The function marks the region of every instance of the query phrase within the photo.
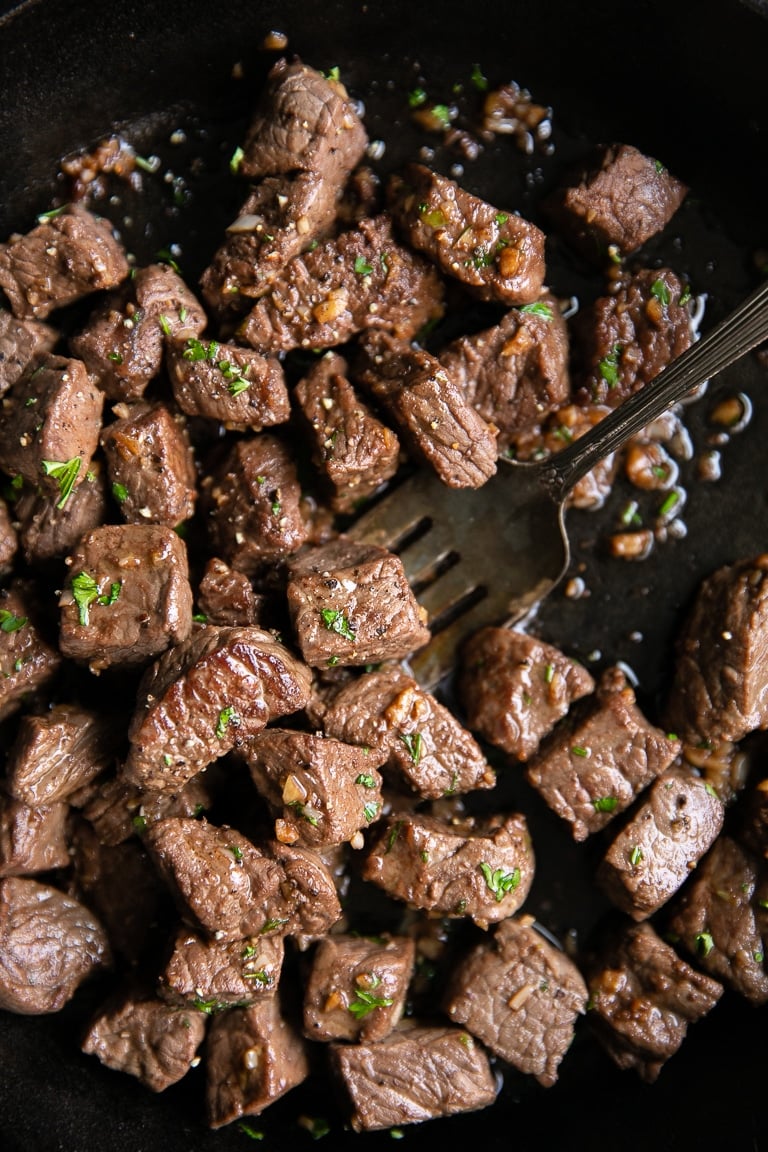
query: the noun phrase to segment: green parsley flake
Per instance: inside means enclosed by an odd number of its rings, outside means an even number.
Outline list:
[[[109,352],[107,358],[118,365],[121,365],[123,362],[123,358],[122,354],[116,351],[111,351],[113,352]]]
[[[602,796],[591,801],[596,812],[605,813],[609,813],[614,811],[618,803],[618,798],[611,796]]]
[[[445,227],[446,221],[444,214],[440,209],[430,209],[428,203],[421,203],[418,207],[419,214],[424,223],[433,228],[438,228]]]
[[[215,734],[218,739],[224,739],[228,728],[230,724],[235,727],[239,725],[240,721],[233,706],[227,706],[220,711],[216,725]]]
[[[450,110],[446,104],[434,104],[430,110],[431,114],[443,129],[450,128],[452,119]]]
[[[339,635],[351,641],[355,640],[356,633],[351,627],[350,623],[346,616],[338,610],[330,609],[322,609],[320,614],[324,625],[326,629]]]
[[[238,863],[243,860],[243,853],[241,848],[237,844],[227,846],[228,851],[230,851]]]
[[[553,680],[554,676],[555,669],[553,664],[549,663],[545,666],[544,673],[544,679],[546,684],[551,684]]]
[[[488,81],[483,73],[479,64],[475,63],[472,67],[470,78],[473,85],[478,91],[487,91],[488,87]]]
[[[514,891],[520,884],[521,877],[520,868],[514,868],[512,872],[505,872],[500,868],[493,871],[486,862],[481,862],[479,866],[488,888],[494,895],[497,902],[501,902],[508,893]]]
[[[357,256],[354,262],[354,269],[355,273],[361,276],[368,276],[372,274],[373,270],[373,266],[362,256]]]
[[[714,939],[709,931],[704,931],[696,934],[695,939],[699,954],[703,957],[707,957],[714,947]]]
[[[264,1133],[261,1131],[254,1128],[250,1125],[242,1121],[240,1121],[237,1126],[240,1131],[251,1139],[258,1141],[264,1140]]]
[[[656,298],[662,306],[667,306],[670,302],[670,293],[667,284],[661,279],[657,279],[652,285],[650,290],[652,296]]]
[[[326,80],[336,82],[340,82],[340,70],[338,66],[334,66],[323,74]]]
[[[576,745],[572,746],[570,750],[573,755],[583,758],[589,757],[589,749],[584,746]]]
[[[329,1122],[323,1117],[300,1116],[297,1122],[300,1126],[307,1130],[315,1140],[321,1139],[332,1131]]]
[[[619,360],[622,350],[622,345],[616,344],[610,352],[600,361],[598,366],[601,377],[607,383],[609,388],[614,388],[618,384],[619,376]]]
[[[634,845],[629,856],[629,862],[632,867],[637,867],[644,857],[642,850],[638,845]]]
[[[116,501],[121,504],[125,502],[129,495],[128,489],[122,484],[118,482],[114,482],[112,485],[112,494]]]
[[[369,802],[364,805],[363,813],[367,823],[371,823],[377,816],[379,809],[378,803],[373,802]]]
[[[538,316],[549,321],[553,319],[553,311],[551,306],[545,302],[541,301],[523,305],[519,308],[520,312],[526,313]]]
[[[19,630],[26,625],[28,621],[27,617],[18,616],[6,609],[0,609],[0,630],[6,633],[12,633]]]
[[[414,733],[400,734],[400,738],[408,751],[411,759],[414,765],[418,765],[421,756],[422,746],[422,736],[419,731]]]
[[[371,991],[358,988],[356,992],[356,997],[348,1006],[348,1011],[359,1021],[377,1008],[391,1006],[393,1002],[392,998],[374,996]],[[376,989],[381,983],[381,978],[372,973],[369,982],[369,989]]]
[[[271,918],[266,920],[260,931],[262,935],[274,931],[288,923],[288,918]]]
[[[122,582],[111,582],[109,591],[103,594],[99,593],[99,587],[95,579],[85,572],[80,572],[72,578],[72,592],[75,603],[77,605],[80,625],[88,627],[90,620],[89,613],[91,605],[95,603],[105,606],[111,606],[116,602],[121,592]]]
[[[235,148],[229,162],[229,167],[232,174],[237,174],[239,170],[245,154],[242,147],[239,146]]]
[[[666,496],[659,509],[659,513],[661,516],[665,516],[669,515],[680,501],[680,496],[679,492],[673,490]]]
[[[146,830],[147,826],[147,821],[145,817],[141,815],[137,815],[132,818],[132,825],[139,834],[143,834]]]
[[[82,460],[80,456],[76,456],[65,462],[46,460],[41,461],[41,466],[45,475],[53,477],[58,483],[60,496],[56,506],[59,509],[63,508],[72,493],[81,468]]]
[[[162,331],[164,335],[169,336],[172,330],[170,321],[165,315],[161,314],[159,317],[159,323]]]
[[[387,854],[391,852],[398,838],[403,825],[403,821],[396,821],[392,826],[387,841],[387,846],[385,852]]]
[[[373,776],[369,774],[361,773],[355,778],[355,784],[360,785],[368,789],[372,789],[376,788],[376,782]]]
[[[408,103],[411,108],[417,108],[423,105],[427,100],[427,93],[423,88],[419,87],[411,91],[408,96]]]

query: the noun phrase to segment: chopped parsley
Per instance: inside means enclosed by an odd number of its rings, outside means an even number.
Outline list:
[[[321,609],[321,618],[326,629],[339,635],[351,641],[355,640],[355,632],[352,628],[348,619],[342,612],[332,609]]]
[[[299,1118],[298,1123],[301,1127],[305,1128],[315,1140],[321,1139],[331,1131],[330,1125],[326,1118],[322,1117],[315,1117],[303,1116]]]
[[[644,857],[642,850],[638,845],[634,845],[629,856],[629,861],[632,867],[637,867]]]
[[[146,830],[147,826],[147,818],[141,815],[137,815],[132,818],[132,825],[139,834],[143,834]]]
[[[663,280],[659,278],[651,286],[651,295],[657,299],[662,306],[667,306],[670,302],[670,294],[668,286]]]
[[[475,63],[472,67],[470,78],[473,85],[478,91],[487,91],[488,87],[488,81],[483,73],[479,64]]]
[[[121,504],[128,498],[129,494],[128,489],[122,484],[118,482],[114,482],[112,485],[112,494],[116,501]]]
[[[523,305],[518,309],[521,312],[539,316],[547,320],[551,320],[553,316],[552,306],[544,302],[539,301]]]
[[[613,796],[602,796],[604,797],[595,798],[592,802],[595,811],[601,813],[609,813],[615,810],[619,800]]]
[[[408,96],[408,103],[411,108],[417,108],[423,105],[427,100],[427,93],[423,88],[419,87],[411,91]]]
[[[260,931],[263,934],[274,931],[279,928],[288,923],[288,918],[271,918],[266,920]]]
[[[171,325],[169,319],[165,315],[161,314],[159,317],[159,323],[162,331],[164,335],[169,336],[171,333]]]
[[[678,303],[681,307],[686,304],[690,301],[692,295],[690,285],[685,285],[681,293]]]
[[[233,706],[227,706],[220,711],[216,725],[215,734],[218,739],[224,739],[229,725],[238,726],[240,721]]]
[[[707,957],[714,947],[714,941],[710,932],[706,931],[702,931],[695,936],[696,945],[700,955],[703,957]]]
[[[66,204],[56,208],[52,209],[42,213],[37,216],[38,223],[42,224],[54,219],[66,211],[66,210],[70,205]]]
[[[497,902],[501,902],[508,893],[516,890],[520,883],[521,877],[520,869],[516,867],[510,872],[504,872],[501,868],[494,870],[485,862],[481,862],[479,866],[488,888],[494,895]]]
[[[391,997],[376,997],[370,991],[359,988],[356,991],[356,997],[348,1006],[348,1011],[358,1020],[363,1018],[379,1007],[389,1007],[394,1003]],[[369,985],[370,989],[376,989],[381,983],[381,978],[373,974],[370,978]]]
[[[450,110],[446,104],[434,104],[430,110],[431,114],[441,127],[445,129],[450,128],[452,119]]]
[[[408,751],[411,759],[414,765],[418,765],[421,756],[422,746],[422,736],[419,731],[414,733],[401,733],[400,738]]]
[[[28,621],[27,617],[18,616],[7,609],[0,609],[0,630],[6,633],[12,633],[19,630],[26,625]]]
[[[373,270],[373,266],[362,256],[357,256],[354,262],[354,270],[357,275],[364,276],[368,276],[372,274]]]
[[[250,1125],[242,1121],[240,1121],[237,1126],[239,1130],[251,1139],[258,1141],[264,1140],[264,1133],[261,1131],[254,1128]]]
[[[676,491],[672,490],[666,497],[659,508],[659,514],[663,516],[669,515],[680,501],[680,494]]]
[[[355,778],[355,783],[369,789],[374,789],[376,786],[376,782],[373,776],[369,774],[361,773]]]
[[[304,820],[314,827],[319,827],[319,819],[312,809],[297,800],[289,803],[288,807],[294,808]]]
[[[336,82],[340,82],[340,71],[338,66],[334,66],[323,74],[326,80]]]
[[[105,606],[109,606],[115,603],[121,592],[122,582],[111,582],[109,592],[101,594],[96,580],[85,572],[80,572],[72,578],[72,592],[75,603],[77,605],[80,625],[88,627],[90,619],[89,614],[91,605],[95,603]]]
[[[225,1011],[229,1009],[248,1005],[241,1002],[229,1002],[217,1000],[215,998],[207,999],[198,998],[192,1001],[192,1005],[196,1010],[209,1015]]]
[[[546,684],[551,684],[553,680],[555,671],[553,663],[549,663],[545,666],[544,673],[544,680]]]
[[[81,468],[82,460],[80,456],[76,456],[65,462],[46,460],[41,461],[41,466],[45,475],[53,477],[58,483],[60,496],[56,506],[59,510],[64,507],[73,490]]]
[[[629,500],[620,514],[620,521],[625,526],[639,526],[642,522],[642,518],[639,512],[639,507],[638,502],[634,500]]]
[[[378,803],[373,802],[369,802],[364,805],[363,813],[367,823],[371,823],[377,816],[379,809]]]
[[[235,844],[231,845],[227,845],[227,849],[231,852],[234,858],[238,863],[243,861],[243,853],[241,848]]]
[[[428,203],[421,203],[418,207],[419,214],[423,221],[429,226],[433,228],[445,227],[446,221],[444,214],[440,209],[430,209]]]
[[[588,757],[590,751],[585,746],[577,745],[573,745],[570,750],[572,754],[579,757],[584,758]]]
[[[622,350],[622,345],[616,344],[610,352],[600,361],[598,366],[601,377],[607,384],[609,388],[614,388],[618,384],[619,376],[619,360]]]
[[[238,172],[245,154],[243,148],[239,146],[235,148],[235,149],[229,161],[229,166],[230,170],[234,175]]]
[[[403,821],[396,821],[391,828],[387,841],[387,846],[384,854],[391,852],[398,838],[403,825]]]
[[[122,354],[116,351],[108,352],[107,358],[118,365],[121,365],[123,362],[123,358]]]

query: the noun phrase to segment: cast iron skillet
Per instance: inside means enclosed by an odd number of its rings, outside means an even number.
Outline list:
[[[365,100],[370,136],[388,139],[383,170],[436,141],[409,130],[406,93],[418,84],[443,101],[460,81],[471,100],[470,70],[476,62],[493,84],[514,79],[555,110],[555,155],[527,160],[505,139],[488,148],[461,178],[467,187],[535,218],[540,197],[590,142],[622,140],[660,158],[693,188],[689,205],[650,259],[670,259],[707,298],[706,325],[721,317],[757,281],[753,250],[767,245],[763,175],[768,121],[765,80],[768,28],[760,4],[721,0],[583,0],[480,0],[414,4],[404,0],[239,0],[213,5],[205,0],[120,0],[31,0],[0,22],[0,236],[30,227],[35,213],[50,207],[58,156],[97,140],[119,121],[140,151],[161,151],[164,164],[182,172],[186,156],[166,143],[173,127],[183,126],[206,165],[191,186],[192,200],[178,217],[162,186],[148,197],[154,232],[130,238],[142,260],[184,235],[183,270],[194,280],[239,201],[239,189],[221,193],[227,164],[271,59],[258,48],[270,28],[286,32],[291,50],[321,69],[337,65],[353,93]],[[766,1013],[727,994],[710,1016],[695,1027],[652,1088],[615,1068],[581,1026],[554,1088],[546,1090],[509,1071],[494,1109],[403,1131],[408,1148],[481,1146],[490,1152],[533,1148],[751,1151],[768,1145],[768,1114],[764,1106]],[[720,382],[726,391],[744,390],[755,404],[747,432],[723,447],[723,481],[690,487],[686,538],[667,543],[641,565],[608,560],[601,541],[616,521],[616,501],[600,513],[571,516],[575,569],[583,565],[589,596],[575,601],[555,593],[532,627],[598,668],[622,659],[638,673],[640,698],[652,715],[668,677],[673,633],[698,581],[715,567],[768,547],[768,490],[764,478],[768,409],[765,373],[752,358]],[[236,1125],[213,1134],[204,1126],[202,1069],[159,1098],[79,1053],[76,1039],[93,997],[86,990],[61,1014],[44,1019],[0,1015],[0,1143],[7,1152],[191,1152],[228,1152],[250,1146]],[[599,845],[575,850],[566,831],[510,769],[503,778],[504,800],[527,811],[537,851],[539,874],[526,908],[559,937],[586,934],[605,909],[590,883]],[[348,1131],[323,1079],[315,1077],[255,1121],[269,1152],[310,1147],[311,1136],[295,1123],[300,1114],[326,1117],[333,1127],[327,1145],[338,1150],[392,1147],[389,1133],[357,1136]],[[559,293],[595,291],[566,253],[554,252],[549,284]],[[707,447],[709,396],[691,410],[689,424],[697,452]],[[434,163],[444,171],[457,159],[438,151]],[[242,62],[244,79],[232,79],[234,63]]]

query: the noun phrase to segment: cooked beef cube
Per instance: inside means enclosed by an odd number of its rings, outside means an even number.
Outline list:
[[[26,580],[22,586],[20,582],[0,591],[0,721],[14,713],[28,696],[53,678],[62,663],[59,652],[44,639],[34,622],[34,590]]]
[[[84,819],[78,819],[72,832],[73,860],[78,895],[99,917],[106,931],[113,953],[135,968],[143,964],[154,964],[167,936],[167,925],[173,914],[173,904],[165,884],[147,853],[136,839],[117,845],[103,845],[96,833]]]
[[[208,529],[212,551],[237,570],[253,574],[266,564],[272,564],[298,550],[307,539],[308,527],[301,513],[300,502],[301,495],[294,462],[284,444],[274,436],[265,433],[251,438],[238,439],[214,475],[204,481]]]
[[[536,752],[541,741],[567,712],[572,703],[595,690],[595,682],[587,671],[556,648],[524,633],[505,628],[487,627],[474,634],[462,650],[459,691],[469,728],[480,733],[484,739],[520,761],[526,761]]]
[[[45,319],[53,309],[69,304],[99,290],[113,288],[127,276],[129,269],[123,248],[113,235],[111,224],[79,205],[72,205],[44,220],[25,235],[12,236],[8,243],[0,246],[0,287],[5,291],[14,315],[22,319]]]
[[[297,60],[291,63],[282,58],[271,69],[267,86],[248,131],[239,171],[250,179],[298,171],[319,173],[329,183],[340,184],[362,157],[367,141],[366,132],[342,83],[325,77],[321,73]]]
[[[323,934],[338,920],[341,912],[332,876],[316,852],[274,844],[258,848],[233,828],[212,826],[205,821],[172,818],[156,822],[147,829],[146,843],[186,916],[216,940],[239,940],[249,936]]]
[[[327,734],[341,740],[369,748],[371,762],[384,767],[387,775],[427,800],[493,787],[496,781],[494,773],[473,737],[460,724],[450,711],[397,665],[358,677],[340,690],[328,707],[324,717],[324,727]]]
[[[70,1000],[82,982],[98,968],[110,962],[109,946],[102,926],[83,905],[54,888],[31,879],[14,877],[0,880],[0,1008],[18,1013],[35,1015],[58,1011]]]
[[[168,358],[169,373],[176,401],[184,413],[223,422],[227,428],[237,430],[257,430],[286,422],[290,414],[290,404],[283,369],[279,360],[262,356],[258,353],[232,344],[207,343],[195,339],[170,344]]]
[[[103,396],[91,382],[81,361],[50,355],[31,377],[21,379],[4,399],[0,435],[0,466],[11,476],[20,475],[32,485],[39,485],[56,496],[59,507],[64,507],[73,489],[85,480],[91,459],[98,445],[103,403]]]
[[[768,727],[768,555],[763,554],[720,568],[702,582],[690,612],[677,640],[674,677],[666,709],[667,721],[686,742],[695,745],[724,740],[737,742],[752,731]]]
[[[183,927],[176,935],[170,957],[160,976],[160,994],[168,1001],[179,1006],[187,1005],[211,1012],[234,1006],[241,1007],[274,995],[280,976],[284,952],[283,937],[256,935],[230,942],[210,940]]]
[[[500,448],[506,448],[521,431],[538,426],[547,415],[568,400],[570,393],[567,327],[555,297],[545,293],[538,302],[508,312],[497,325],[470,336],[463,336],[452,342],[439,356],[443,369],[484,420],[498,428]]]
[[[147,404],[142,402],[133,405],[119,404],[113,410],[117,419],[103,430],[101,441],[106,458],[111,488],[125,520],[130,523],[162,524],[172,528],[193,517],[196,497],[196,477],[194,459],[185,424],[163,403]]]
[[[502,920],[495,930],[491,939],[474,947],[453,969],[444,1003],[445,1010],[453,1022],[464,1026],[496,1055],[524,1073],[534,1075],[544,1087],[551,1087],[557,1080],[559,1066],[573,1039],[575,1021],[586,1009],[587,989],[579,970],[566,954],[550,943],[534,926],[530,916]]]
[[[609,669],[602,678],[594,703],[586,711],[573,713],[546,739],[528,765],[525,776],[555,813],[570,823],[574,840],[580,841],[603,828],[630,805],[638,794],[671,764],[680,751],[680,742],[649,723],[635,703],[634,692],[619,669]]]
[[[260,599],[256,594],[250,580],[244,573],[233,570],[220,559],[211,558],[207,562],[198,590],[198,607],[208,623],[235,626],[250,626],[258,623],[260,611]]]
[[[460,1029],[438,1026],[430,1027],[408,1022],[379,1042],[354,1044],[333,1044],[330,1049],[333,1068],[349,1095],[352,1106],[351,1127],[358,1132],[399,1127],[403,1125],[480,1109],[495,1103],[498,1087],[485,1051]]]
[[[206,625],[197,627],[187,641],[172,648],[144,674],[138,690],[137,705],[128,730],[131,747],[124,769],[125,779],[141,787],[175,792],[206,766],[252,737],[269,721],[300,710],[309,698],[310,671],[270,634],[255,628],[221,628]]]
[[[206,1019],[204,1014],[194,1011],[180,1011],[154,996],[151,991],[130,990],[127,994],[119,993],[104,1006],[91,1023],[82,1045],[82,1052],[97,1057],[106,1067],[133,1075],[152,1091],[160,1092],[179,1081],[188,1071],[205,1034]]]
[[[270,997],[251,1007],[235,1009],[214,1016],[210,1024],[206,1047],[207,1109],[209,1123],[212,1128],[218,1128],[243,1116],[258,1115],[271,1104],[304,1080],[310,1071],[305,1042],[282,1014],[277,997]]]
[[[343,536],[322,546],[307,549],[290,564],[287,594],[291,618],[304,659],[312,666],[328,664],[357,665],[404,657],[428,642],[430,634],[424,622],[424,614],[410,589],[400,560],[394,553],[376,545],[359,543]]]
[[[51,352],[59,335],[54,329],[39,321],[18,319],[6,309],[0,307],[0,396],[4,395],[20,378]]]
[[[168,264],[154,264],[136,271],[120,292],[110,295],[91,317],[85,328],[70,340],[71,352],[82,359],[104,393],[113,400],[128,401],[140,399],[148,385],[161,371],[166,337],[175,341],[199,336],[206,326],[207,318],[200,304],[178,274]]]
[[[311,1040],[339,1040],[369,1042],[381,1040],[391,1032],[403,1015],[406,996],[414,968],[415,946],[411,937],[383,937],[375,940],[338,934],[329,936],[319,942],[315,951],[304,997],[304,1032]]]
[[[214,312],[224,317],[229,313],[241,313],[269,290],[271,284],[288,262],[330,231],[335,220],[339,188],[315,172],[296,172],[267,178],[257,185],[243,204],[237,217],[227,229],[227,236],[200,280],[203,296]]]
[[[433,355],[406,342],[395,339],[388,332],[370,332],[362,343],[363,352],[356,377],[386,408],[412,451],[431,465],[444,483],[454,488],[479,487],[495,473],[497,465],[496,429],[478,414],[453,378]]]
[[[243,751],[254,782],[276,815],[275,836],[282,844],[298,843],[317,848],[350,842],[356,847],[362,847],[362,832],[380,816],[382,807],[381,778],[364,749],[322,735],[270,728],[255,736]]]
[[[592,261],[604,262],[612,245],[623,255],[631,254],[664,228],[681,204],[687,192],[686,186],[669,173],[659,161],[644,155],[631,145],[614,144],[600,149],[599,153],[590,157],[586,167],[574,175],[571,181],[548,198],[547,208],[558,228]]]
[[[420,164],[408,164],[403,175],[391,178],[389,193],[391,211],[415,249],[426,253],[447,275],[456,279],[482,300],[491,300],[510,305],[536,301],[542,290],[545,274],[545,236],[537,227],[516,214],[503,212],[462,189],[453,181]]]
[[[611,411],[606,405],[585,405],[567,404],[553,411],[545,420],[543,427],[531,428],[513,437],[511,452],[519,461],[540,460],[546,456],[563,450],[566,446],[586,433]],[[593,509],[602,507],[611,491],[617,470],[618,462],[618,453],[610,453],[575,484],[566,497],[566,507]]]
[[[0,877],[30,875],[68,866],[70,862],[66,834],[68,806],[62,803],[52,803],[30,807],[15,798],[0,792]]]
[[[105,471],[98,459],[91,462],[84,481],[75,488],[62,507],[59,494],[24,485],[15,506],[16,515],[20,523],[20,540],[25,561],[31,565],[47,563],[64,558],[75,549],[82,536],[103,524],[107,517],[108,500]]]
[[[422,256],[402,247],[394,237],[388,215],[363,220],[355,227],[293,259],[273,281],[269,294],[258,301],[237,331],[245,342],[265,353],[285,352],[295,348],[324,348],[343,343],[356,333],[374,327],[391,329],[400,339],[409,340],[428,322],[442,316],[442,285],[437,273]]]
[[[40,715],[27,714],[21,718],[7,760],[7,786],[10,793],[18,799],[32,806],[64,800],[101,773],[110,762],[117,749],[119,737],[114,717],[72,704],[60,704]]]
[[[614,294],[598,298],[591,307],[580,314],[577,324],[582,371],[575,397],[580,404],[597,403],[614,407],[653,380],[664,367],[689,347],[692,342],[691,315],[684,298],[684,288],[677,276],[668,269],[642,269],[633,275]]]
[[[707,852],[719,834],[723,825],[724,805],[705,781],[689,770],[672,768],[654,781],[645,800],[611,843],[598,869],[597,881],[614,903],[635,920],[643,920],[657,911],[684,883],[700,858]]]
[[[756,1004],[768,1003],[768,974],[766,970],[766,946],[768,942],[768,874],[765,863],[746,851],[731,837],[724,835],[717,839],[680,894],[666,925],[667,937],[675,943],[679,942],[706,972]]]
[[[10,515],[6,501],[0,498],[0,577],[8,573],[11,569],[14,558],[18,550],[18,540],[17,533]]]
[[[469,916],[482,927],[508,917],[518,910],[528,895],[534,876],[534,856],[525,818],[519,814],[489,817],[472,824],[465,830],[430,816],[405,812],[391,814],[378,828],[363,868],[363,877],[410,906],[445,916]]]
[[[673,948],[659,937],[648,922],[629,925],[623,923],[611,931],[585,960],[585,972],[590,995],[588,1017],[608,1053],[621,1069],[634,1068],[642,1080],[651,1083],[656,1080],[665,1062],[677,1052],[687,1033],[688,1024],[698,1021],[715,1006],[724,989],[718,982],[692,968],[677,956]]]
[[[82,807],[83,815],[93,827],[101,843],[108,846],[121,844],[136,834],[141,835],[155,821],[172,817],[196,817],[211,807],[213,797],[207,774],[201,773],[174,793],[143,790],[127,783],[121,777],[113,777],[103,781]]]
[[[188,636],[192,625],[192,598],[185,545],[172,529],[161,525],[105,525],[86,534],[68,560],[71,577],[60,597],[60,649],[64,655],[87,662],[91,671],[97,672],[115,665],[144,664],[170,645],[180,643]]]
[[[347,376],[347,362],[335,352],[327,352],[296,386],[294,392],[302,413],[310,429],[313,443],[312,460],[331,488],[333,510],[342,513],[352,511],[384,482],[393,476],[398,467],[399,443],[395,433],[374,416],[357,395]]]

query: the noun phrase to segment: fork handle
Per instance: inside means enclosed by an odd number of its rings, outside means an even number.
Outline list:
[[[577,482],[598,463],[689,393],[768,338],[768,281],[753,291],[741,304],[704,337],[692,345],[658,374],[651,382],[630,397],[584,434],[550,459],[544,470],[543,482],[555,499],[563,498]]]

